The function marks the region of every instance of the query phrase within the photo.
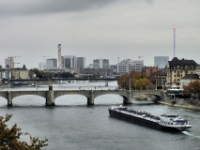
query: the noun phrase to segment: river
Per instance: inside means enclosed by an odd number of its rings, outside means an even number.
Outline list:
[[[42,139],[46,136],[49,140],[48,143],[49,145],[43,149],[52,150],[66,150],[64,149],[73,150],[127,150],[131,149],[142,150],[200,150],[200,111],[193,110],[154,104],[152,105],[137,102],[133,100],[134,104],[126,106],[141,111],[146,111],[152,114],[159,115],[164,113],[179,114],[189,120],[193,127],[189,131],[185,131],[176,133],[172,132],[166,132],[134,124],[124,121],[112,118],[109,116],[108,109],[111,105],[122,104],[122,97],[110,94],[111,95],[106,95],[97,97],[94,102],[95,106],[87,106],[87,100],[84,96],[76,95],[68,95],[59,97],[55,101],[56,106],[50,107],[45,107],[45,99],[38,96],[22,96],[14,98],[12,107],[6,107],[7,102],[4,98],[0,98],[0,115],[3,116],[7,113],[14,115],[9,123],[10,126],[15,123],[21,128],[23,132],[28,131],[31,135],[39,137]],[[113,89],[117,87],[116,81],[108,82],[109,87],[105,87],[103,82],[87,82],[67,83],[54,85],[54,89],[88,89],[95,89],[95,87],[103,90],[106,89]],[[39,86],[38,89],[31,87],[23,87],[11,89],[9,90],[47,90],[48,86]],[[22,135],[22,140],[28,140],[28,137]],[[8,89],[0,89],[4,91]]]

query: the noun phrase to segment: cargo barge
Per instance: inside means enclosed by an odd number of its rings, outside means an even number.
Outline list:
[[[188,120],[180,117],[177,115],[166,115],[166,114],[159,116],[153,115],[147,112],[145,112],[129,109],[127,107],[123,107],[122,105],[118,106],[112,106],[108,109],[109,111],[110,116],[116,118],[124,120],[138,124],[149,127],[157,129],[169,130],[180,131],[186,130],[190,128],[191,128],[191,126]]]

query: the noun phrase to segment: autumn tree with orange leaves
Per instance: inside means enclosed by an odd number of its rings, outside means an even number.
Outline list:
[[[130,84],[131,85],[131,89],[141,90],[152,89],[153,84],[146,78],[144,74],[137,72],[130,72],[132,73],[127,73],[122,75],[118,80],[118,84],[121,88],[128,89],[129,89]]]

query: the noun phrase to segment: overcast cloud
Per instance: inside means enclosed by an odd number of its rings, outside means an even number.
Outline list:
[[[36,0],[32,1],[24,0],[0,0],[0,62],[4,62],[5,58],[17,55],[15,62],[21,63],[15,67],[21,67],[24,63],[29,68],[38,67],[38,63],[44,61],[43,54],[52,58],[57,58],[57,44],[62,44],[62,55],[69,55],[82,56],[86,57],[87,65],[92,63],[93,59],[109,59],[111,64],[116,64],[118,56],[121,60],[130,58],[137,61],[138,56],[143,56],[144,63],[149,66],[154,64],[154,56],[169,56],[171,60],[173,56],[173,25],[176,24],[176,54],[178,58],[194,59],[199,64],[200,44],[200,0],[171,0],[167,1],[161,0],[76,0]]]

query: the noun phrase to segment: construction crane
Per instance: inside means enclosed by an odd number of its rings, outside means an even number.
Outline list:
[[[9,62],[10,66],[8,67],[13,68],[14,68],[14,64],[20,64],[18,63],[14,63],[14,59],[12,58],[22,57],[20,56],[11,56],[7,57],[10,59],[10,64]]]

